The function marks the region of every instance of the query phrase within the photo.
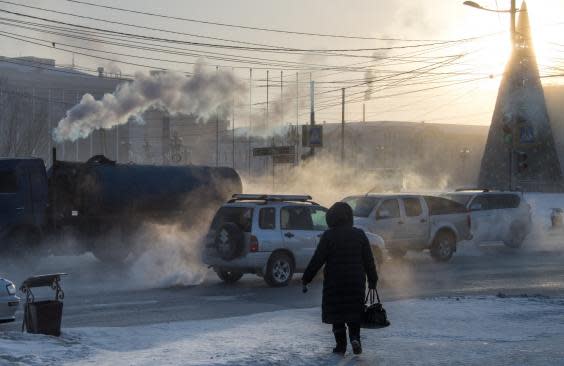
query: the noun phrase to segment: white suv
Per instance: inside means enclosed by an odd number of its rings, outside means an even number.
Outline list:
[[[477,190],[466,190],[462,189],[454,192],[444,194],[443,196],[450,199],[458,202],[464,205],[469,209],[471,216],[471,226],[473,237],[476,243],[488,241],[501,241],[507,246],[513,248],[519,248],[522,244],[525,238],[531,229],[531,209],[528,203],[526,203],[521,192],[501,191]]]
[[[237,282],[245,273],[252,273],[263,277],[268,285],[278,287],[287,285],[295,272],[302,273],[311,259],[322,234],[327,228],[325,216],[327,209],[312,201],[310,196],[238,194],[217,211],[205,240],[203,262],[213,268],[221,280],[227,283]]]

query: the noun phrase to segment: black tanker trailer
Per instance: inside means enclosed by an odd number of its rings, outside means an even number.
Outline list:
[[[242,183],[236,171],[230,168],[199,166],[159,166],[153,165],[119,164],[101,155],[95,156],[83,163],[58,161],[54,151],[52,167],[46,172],[44,162],[40,159],[0,159],[0,180],[6,183],[0,184],[0,234],[3,250],[22,253],[37,246],[45,247],[46,243],[63,242],[62,233],[69,233],[78,238],[83,250],[90,250],[101,260],[123,261],[131,249],[130,235],[146,222],[177,223],[188,227],[201,222],[206,209],[214,209],[234,194],[242,191]],[[41,240],[47,237],[52,240]]]

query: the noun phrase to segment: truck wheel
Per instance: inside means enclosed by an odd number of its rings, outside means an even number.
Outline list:
[[[456,245],[456,240],[454,234],[448,231],[440,231],[436,236],[430,249],[430,253],[432,258],[437,261],[441,262],[445,262],[451,259],[455,251]]]
[[[130,250],[123,245],[113,246],[108,246],[107,243],[98,243],[92,246],[92,252],[97,259],[104,263],[116,265],[125,263],[130,254]]]
[[[28,259],[32,256],[34,251],[38,246],[40,239],[40,235],[32,230],[30,229],[18,229],[10,234],[7,239],[8,256],[19,259],[23,258]]]
[[[407,251],[403,249],[399,249],[397,248],[395,249],[389,249],[388,251],[390,255],[393,259],[400,259],[404,257],[406,255]]]
[[[517,249],[521,247],[524,240],[527,235],[527,228],[526,224],[513,223],[510,228],[510,233],[508,239],[504,240],[505,245],[510,248]]]
[[[272,255],[269,260],[264,278],[267,284],[272,287],[280,287],[287,286],[292,278],[294,271],[294,263],[292,259],[289,255],[285,253],[279,252]]]
[[[232,284],[236,282],[242,278],[243,274],[242,272],[236,271],[231,271],[219,268],[215,270],[219,278],[224,282],[228,284]]]

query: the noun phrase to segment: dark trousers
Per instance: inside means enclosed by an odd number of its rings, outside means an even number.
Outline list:
[[[352,340],[357,339],[355,340],[360,340],[360,323],[346,323],[346,327],[345,328],[345,323],[336,323],[332,325],[333,329],[333,333],[336,335],[345,333],[344,334],[346,335],[346,330],[348,327],[349,335],[349,339]]]

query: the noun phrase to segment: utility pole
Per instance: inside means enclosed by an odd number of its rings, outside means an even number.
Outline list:
[[[296,74],[296,128],[295,132],[296,144],[296,164],[299,164],[299,155],[300,157],[299,148],[300,144],[299,133],[299,75],[297,71]]]
[[[219,167],[219,111],[216,107],[216,167]],[[218,73],[219,67],[220,66],[216,66],[216,73]]]
[[[314,81],[310,80],[310,100],[311,98],[310,107],[310,125],[313,126],[315,125],[315,113],[314,104],[315,100],[314,95],[314,88],[315,90]],[[315,148],[314,147],[310,147],[311,154],[312,158],[315,152]],[[310,74],[310,78],[311,80],[311,72]]]
[[[516,5],[516,0],[511,0],[511,4],[510,15],[511,13],[510,22],[511,20],[510,28],[511,42],[512,46],[512,50],[513,50],[516,42],[516,12],[517,14]]]
[[[235,97],[233,97],[232,104],[232,168],[235,169]]]
[[[75,143],[75,161],[79,161],[79,140],[78,137]],[[75,98],[75,104],[78,104],[79,96],[79,91],[76,91]],[[117,125],[116,127],[116,135],[117,133]],[[117,162],[117,159],[116,160]]]
[[[252,68],[250,68],[249,71],[249,117],[248,144],[248,169],[249,177],[251,176],[251,172],[252,146],[251,140],[252,128]]]
[[[341,135],[341,163],[344,168],[345,154],[345,88],[342,88],[342,114]]]
[[[280,74],[281,79],[280,82],[280,102],[281,120],[281,127],[284,123],[284,108],[283,89],[283,72],[281,69]]]
[[[269,70],[267,70],[266,81],[266,130],[268,130],[269,120]]]
[[[363,123],[367,122],[366,121],[365,105],[364,103],[363,105]]]

